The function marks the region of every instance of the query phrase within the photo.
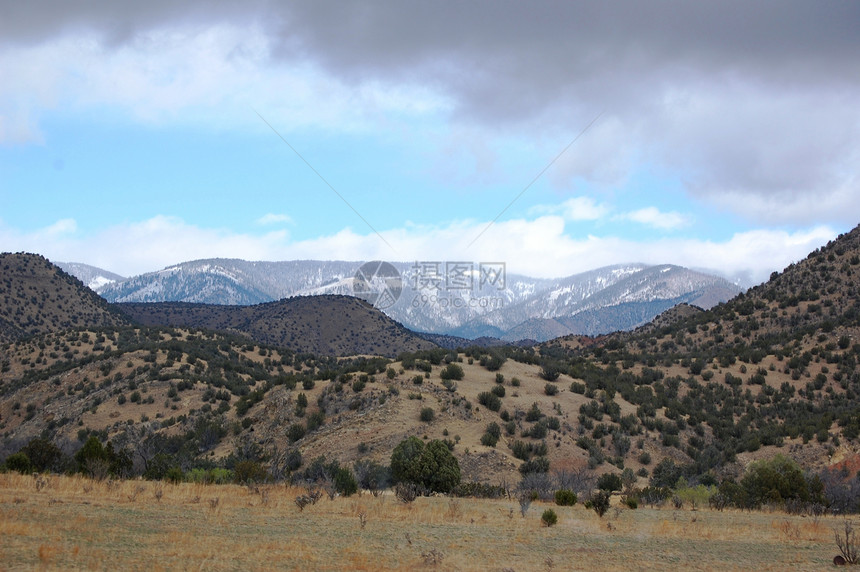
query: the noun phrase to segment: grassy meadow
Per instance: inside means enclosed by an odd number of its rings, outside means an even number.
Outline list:
[[[579,569],[816,570],[831,566],[837,552],[832,531],[843,524],[841,517],[800,517],[777,512],[754,512],[641,508],[633,510],[612,507],[602,519],[582,506],[564,507],[533,502],[523,518],[517,500],[452,499],[445,497],[418,498],[411,504],[402,503],[389,493],[378,497],[367,494],[330,500],[327,496],[300,511],[294,500],[306,490],[282,485],[258,486],[180,484],[140,481],[95,481],[81,477],[33,476],[0,473],[0,569],[15,570],[415,570],[575,570]],[[558,515],[558,525],[542,527],[541,513],[551,507]]]

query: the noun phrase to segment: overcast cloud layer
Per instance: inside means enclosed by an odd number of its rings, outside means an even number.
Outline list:
[[[766,275],[761,256],[772,266],[790,262],[835,234],[860,222],[860,3],[794,1],[664,2],[288,2],[170,2],[157,0],[143,3],[90,2],[3,2],[0,35],[0,143],[10,146],[40,144],[42,115],[59,108],[117,110],[144,124],[188,123],[218,129],[243,129],[249,104],[262,107],[278,125],[360,133],[382,120],[444,118],[447,141],[473,156],[478,171],[496,169],[499,156],[483,141],[516,133],[553,152],[599,115],[594,127],[545,175],[564,197],[575,197],[504,222],[515,243],[496,236],[495,245],[507,244],[508,256],[534,268],[539,249],[530,252],[527,244],[554,245],[561,268],[580,267],[562,256],[595,263],[631,260],[717,267],[724,271]],[[573,239],[564,227],[578,220],[609,220],[649,226],[662,231],[696,228],[689,214],[655,206],[624,211],[576,195],[577,184],[610,190],[643,169],[678,176],[687,195],[760,227],[719,241],[656,235],[639,245],[610,236]],[[221,237],[201,244],[225,244],[222,255],[276,258],[299,256],[342,258],[397,257],[375,249],[381,241],[356,220],[355,229],[314,241],[292,242],[286,232],[248,237],[255,246],[242,255],[242,232],[196,229]],[[402,238],[404,255],[424,254],[423,244],[446,244],[445,233],[464,224],[478,233],[489,220],[461,223],[456,215],[427,230],[394,225],[385,236]],[[38,233],[18,231],[5,219],[5,240],[28,245]],[[165,224],[188,229],[180,219],[168,218],[135,222],[137,230]],[[289,221],[289,214],[260,213],[260,224]],[[77,237],[78,242],[108,237],[111,231],[103,228]],[[546,266],[531,269],[538,276],[551,272]]]

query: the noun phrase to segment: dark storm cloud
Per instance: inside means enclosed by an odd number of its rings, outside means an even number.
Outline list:
[[[0,22],[0,37],[11,42],[35,42],[58,34],[86,30],[100,34],[107,44],[121,43],[141,31],[162,26],[255,23],[269,34],[273,62],[311,61],[348,84],[372,81],[424,83],[453,100],[455,118],[490,129],[521,133],[573,134],[601,110],[606,114],[578,151],[558,166],[561,175],[611,178],[629,170],[636,161],[649,161],[683,174],[691,191],[706,194],[731,193],[792,201],[803,194],[822,194],[821,206],[854,220],[860,213],[850,206],[860,203],[856,166],[860,151],[860,2],[765,1],[681,2],[412,2],[195,2],[177,3],[158,0],[144,3],[84,2],[71,7],[69,1],[9,3]],[[768,209],[768,217],[797,218],[787,211]]]

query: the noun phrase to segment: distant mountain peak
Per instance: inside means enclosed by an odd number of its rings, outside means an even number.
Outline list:
[[[403,276],[403,290],[400,298],[385,313],[414,331],[471,338],[496,337],[512,340],[530,338],[541,341],[560,335],[575,333],[591,335],[635,328],[675,304],[684,302],[707,308],[729,299],[742,290],[720,277],[670,264],[650,265],[639,263],[617,264],[557,279],[538,279],[507,273],[503,290],[483,285],[464,290],[431,290],[418,288],[421,269],[413,262],[391,263]],[[298,296],[334,294],[353,295],[353,278],[362,262],[318,261],[251,262],[239,259],[214,258],[184,262],[153,272],[99,286],[97,291],[111,302],[149,302],[176,301],[231,305],[252,305]]]

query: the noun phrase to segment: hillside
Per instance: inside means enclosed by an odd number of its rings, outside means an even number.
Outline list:
[[[436,345],[419,337],[360,299],[346,296],[299,297],[253,306],[230,306],[173,302],[143,304],[129,303],[114,305],[137,323],[147,326],[159,326],[208,329],[244,335],[258,343],[284,348],[297,352],[331,356],[376,355],[393,357],[401,352],[432,348]]]
[[[115,326],[126,322],[122,316],[111,309],[104,300],[85,287],[79,280],[64,272],[41,256],[21,253],[17,254],[3,253],[0,257],[0,342],[7,342],[35,335],[72,328]]]
[[[737,481],[751,461],[784,454],[830,487],[839,482],[826,468],[839,464],[855,466],[860,445],[860,230],[856,229],[772,277],[769,282],[708,311],[681,305],[636,331],[596,337],[570,336],[531,347],[435,349],[401,353],[395,358],[338,358],[299,353],[241,336],[212,332],[216,328],[265,334],[262,315],[293,325],[288,302],[227,309],[168,304],[122,306],[150,323],[186,323],[186,327],[128,328],[47,334],[9,345],[0,375],[0,411],[4,453],[15,451],[32,436],[45,435],[72,451],[92,434],[133,452],[136,472],[154,474],[148,464],[159,451],[184,470],[207,466],[234,466],[238,459],[254,459],[275,476],[310,469],[318,456],[365,469],[359,461],[387,463],[394,446],[408,436],[447,440],[466,480],[511,484],[525,477],[532,486],[546,486],[546,474],[592,478],[605,473],[632,474],[638,486],[673,487],[681,476],[693,483],[712,484]],[[342,344],[350,342],[347,305],[338,313],[301,312],[327,331],[340,327]],[[338,299],[361,312],[373,310],[352,298]],[[271,339],[284,340],[285,334],[276,326]],[[385,331],[384,319],[374,320]]]
[[[619,333],[603,338],[597,346],[583,348],[578,337],[560,338],[539,348],[554,366],[584,380],[583,391],[599,397],[609,391],[636,406],[639,423],[656,434],[661,443],[675,449],[676,460],[695,474],[713,470],[726,470],[738,463],[784,451],[807,467],[820,467],[860,455],[860,370],[860,226],[779,273],[774,272],[769,281],[706,312],[687,306],[671,310],[650,325],[632,333]]]

